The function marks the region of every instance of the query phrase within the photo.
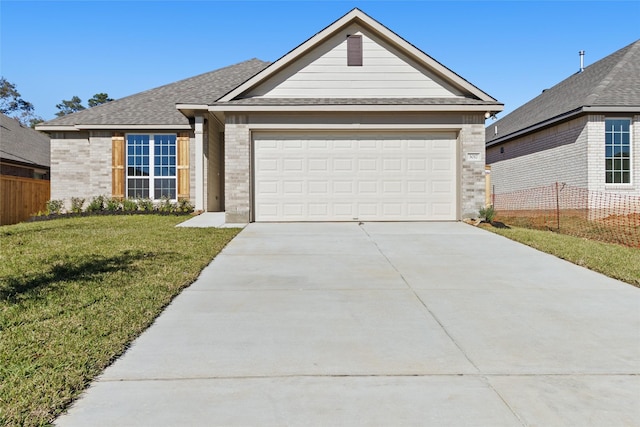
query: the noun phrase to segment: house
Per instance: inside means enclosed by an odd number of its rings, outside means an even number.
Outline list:
[[[50,197],[49,176],[49,137],[45,134],[24,126],[16,119],[0,114],[0,225],[14,224],[27,219],[32,215],[40,211],[44,211]]]
[[[49,180],[50,162],[50,140],[47,135],[24,126],[16,119],[0,114],[0,171],[1,175],[45,180]]]
[[[38,129],[49,132],[52,139],[52,198],[61,199],[109,194],[114,197],[191,198],[197,210],[224,211],[227,222],[240,223],[259,221],[455,220],[475,215],[484,204],[484,118],[503,109],[502,104],[358,9],[354,9],[271,64],[255,59],[164,86],[41,124]]]
[[[50,144],[49,137],[45,134],[23,126],[15,119],[0,113],[0,225],[13,224],[24,220],[33,214],[44,209],[49,198]]]
[[[634,197],[640,196],[640,39],[574,74],[486,128],[487,164],[491,165],[491,180],[496,193],[506,193],[550,185],[556,182],[603,194]]]

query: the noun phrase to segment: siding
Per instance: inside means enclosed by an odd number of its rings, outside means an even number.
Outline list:
[[[355,26],[351,26],[339,33],[271,79],[250,92],[248,96],[258,96],[270,98],[299,98],[330,97],[343,98],[347,97],[364,98],[374,97],[443,98],[462,96],[459,92],[426,70],[421,70],[416,63],[387,44]],[[347,66],[347,35],[362,35],[363,53],[363,66]]]

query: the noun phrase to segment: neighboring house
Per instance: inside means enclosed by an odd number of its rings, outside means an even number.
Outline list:
[[[50,140],[47,135],[24,126],[16,119],[0,114],[0,171],[2,175],[49,180],[50,162]]]
[[[640,39],[576,73],[486,128],[487,164],[491,165],[491,180],[496,193],[506,193],[529,188],[545,186],[557,182],[597,192],[635,196],[640,196]]]
[[[275,221],[454,220],[477,215],[478,209],[484,205],[484,118],[504,108],[496,100],[356,8],[271,64],[255,59],[138,94],[41,124],[38,129],[49,132],[52,138],[52,198],[63,199],[109,194],[115,197],[190,198],[198,210],[225,211],[227,222]]]
[[[49,198],[50,144],[50,138],[45,134],[22,126],[18,120],[0,114],[0,177],[1,181],[0,192],[0,225],[13,224],[24,220],[33,214],[44,209]]]

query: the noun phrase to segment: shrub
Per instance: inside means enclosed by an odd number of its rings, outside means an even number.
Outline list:
[[[113,212],[117,211],[121,209],[121,201],[115,198],[110,198],[106,200],[106,202],[105,207],[107,211],[112,212]]]
[[[71,199],[71,212],[74,213],[81,213],[85,202],[85,198],[73,197]]]
[[[174,212],[175,208],[173,204],[170,199],[164,196],[163,196],[160,202],[157,207],[159,212],[165,213],[169,213]]]
[[[100,196],[93,197],[91,201],[89,203],[86,209],[87,212],[97,212],[105,210],[105,205],[106,199],[104,196],[100,195]]]
[[[64,201],[62,200],[48,200],[46,204],[46,209],[47,215],[55,214],[56,215],[60,214],[64,205]]]
[[[122,203],[122,210],[125,212],[134,212],[138,210],[138,204],[136,200],[125,198]]]
[[[190,213],[194,211],[194,205],[187,199],[180,199],[177,204],[175,208],[177,213]]]
[[[147,198],[143,199],[139,199],[137,202],[138,206],[138,209],[144,212],[150,212],[154,210],[154,205],[153,201]]]
[[[488,223],[492,223],[495,217],[496,213],[495,209],[494,208],[492,204],[488,206],[480,209],[479,211],[479,215],[484,221]]]

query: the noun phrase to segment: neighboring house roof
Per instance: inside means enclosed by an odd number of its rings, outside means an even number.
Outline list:
[[[218,101],[225,102],[240,98],[248,92],[286,68],[312,50],[316,48],[334,34],[351,24],[356,23],[362,27],[367,28],[387,42],[395,47],[420,64],[462,91],[467,95],[464,99],[476,99],[496,105],[495,111],[502,111],[502,105],[495,99],[440,63],[359,9],[355,8],[348,13],[282,57],[248,80],[221,97]]]
[[[50,139],[47,135],[29,128],[22,126],[19,121],[0,113],[0,159],[15,162],[22,164],[38,166],[47,168],[50,167]]]
[[[180,102],[185,102],[197,104],[207,104],[211,103],[267,66],[269,64],[256,58],[247,61],[149,90],[75,113],[57,118],[39,125],[37,129],[48,130],[54,130],[49,127],[68,126],[85,126],[89,128],[96,125],[103,125],[122,126],[152,125],[184,127],[189,128],[189,119],[179,112],[174,105]]]
[[[488,145],[496,144],[536,129],[584,112],[640,112],[640,39],[633,43],[594,63],[551,88],[544,91],[538,96],[486,128],[486,140]],[[498,133],[494,134],[496,125]]]

